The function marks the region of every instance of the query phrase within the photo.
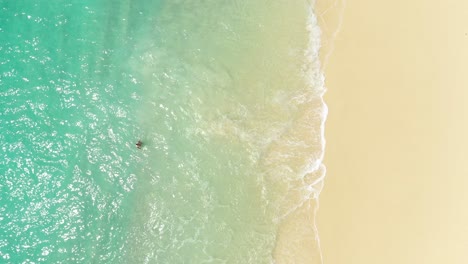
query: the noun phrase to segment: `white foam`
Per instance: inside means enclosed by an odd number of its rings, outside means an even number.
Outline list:
[[[324,66],[327,62],[329,56],[333,50],[333,42],[341,27],[345,0],[336,0],[330,7],[320,14],[322,20],[322,16],[332,8],[336,8],[339,2],[343,8],[339,17],[339,21],[338,26],[327,41],[329,46],[327,51],[323,57],[324,61],[320,62],[320,54],[323,41],[322,36],[322,31],[317,20],[317,16],[314,11],[316,2],[312,1],[309,11],[309,17],[306,27],[309,34],[309,44],[307,49],[305,55],[308,60],[304,67],[304,72],[310,88],[317,91],[321,105],[319,133],[320,141],[320,151],[318,157],[312,159],[308,167],[306,167],[302,173],[303,177],[309,174],[318,174],[318,177],[315,177],[312,182],[306,183],[304,182],[307,192],[305,193],[304,202],[310,199],[316,200],[316,205],[313,209],[313,228],[319,256],[322,264],[323,262],[323,257],[321,249],[320,240],[316,223],[316,217],[319,206],[319,196],[324,184],[324,180],[326,175],[326,168],[323,162],[326,144],[325,133],[325,124],[328,114],[328,108],[323,97],[326,91],[325,82],[325,77],[323,72]],[[297,205],[283,216],[286,216],[301,207],[303,203]]]

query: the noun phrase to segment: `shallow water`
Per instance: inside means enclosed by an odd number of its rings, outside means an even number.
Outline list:
[[[310,5],[301,1],[162,1],[135,0],[131,1],[66,1],[44,2],[0,1],[0,126],[2,130],[0,137],[0,226],[0,255],[6,263],[273,263],[278,256],[290,252],[287,246],[278,246],[282,224],[302,205],[317,198],[324,172],[321,162],[324,142],[322,132],[326,109],[322,101],[323,81],[318,60],[319,34]],[[141,139],[144,147],[139,151],[134,144]],[[305,225],[314,232],[311,218]]]

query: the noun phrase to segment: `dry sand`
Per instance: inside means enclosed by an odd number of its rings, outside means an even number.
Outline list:
[[[320,198],[318,225],[325,264],[394,264],[437,263],[468,264],[468,1],[458,0],[398,0],[390,1],[368,0],[349,0],[346,5],[342,27],[335,41],[335,48],[325,68],[328,92],[325,98],[330,109],[326,128],[327,146],[325,163],[328,169],[325,186]]]

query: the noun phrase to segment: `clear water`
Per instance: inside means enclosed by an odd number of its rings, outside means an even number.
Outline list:
[[[311,217],[324,173],[321,163],[323,148],[322,125],[327,111],[322,101],[323,81],[318,61],[319,34],[309,2],[297,1],[239,0],[235,1],[155,0],[0,1],[0,263],[279,263],[295,250],[280,244],[282,225],[301,205],[310,204]],[[296,224],[313,231],[303,236],[315,236],[313,219]],[[318,243],[315,239],[311,247],[302,250],[317,251],[310,263],[319,262]],[[141,151],[134,146],[139,139],[144,143]],[[300,236],[285,239],[300,241]]]

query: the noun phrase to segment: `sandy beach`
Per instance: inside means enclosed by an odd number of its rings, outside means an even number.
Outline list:
[[[465,207],[468,203],[468,169],[466,165],[468,142],[468,88],[468,2],[451,0],[447,1],[389,1],[355,0],[347,2],[341,29],[334,43],[334,49],[325,68],[329,114],[326,126],[327,144],[325,162],[327,173],[324,189],[321,194],[318,225],[325,264],[409,263],[468,263],[468,211]]]

